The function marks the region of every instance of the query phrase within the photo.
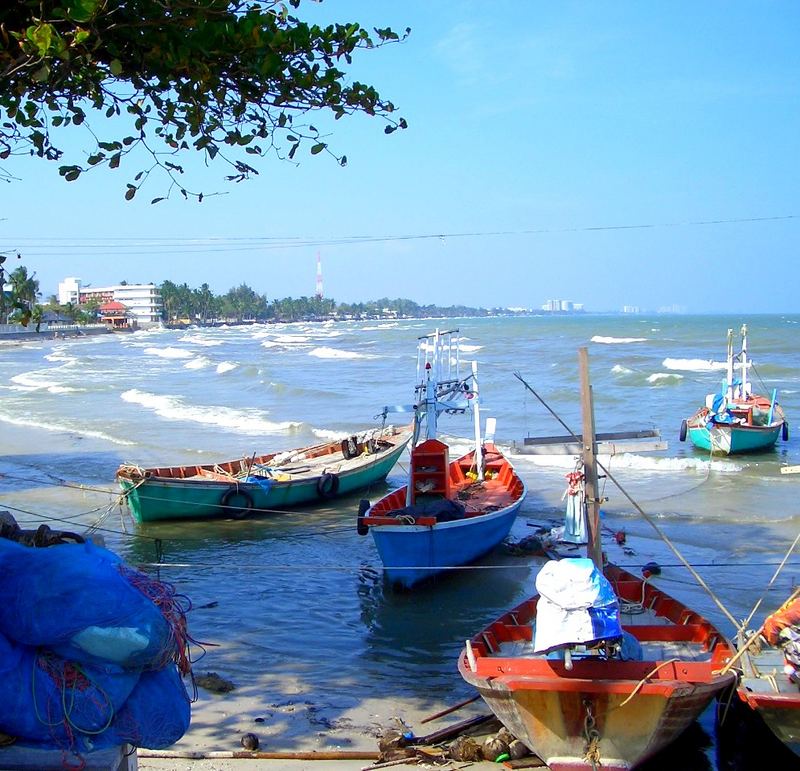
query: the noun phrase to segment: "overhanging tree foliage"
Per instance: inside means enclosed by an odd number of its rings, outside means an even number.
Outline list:
[[[167,173],[170,187],[202,200],[202,193],[189,192],[181,181],[183,154],[199,150],[207,161],[222,160],[232,168],[228,180],[241,181],[257,173],[250,159],[271,155],[292,159],[304,143],[312,154],[328,153],[344,166],[347,157],[334,153],[319,131],[305,119],[318,110],[338,118],[356,113],[381,117],[387,134],[406,125],[391,102],[382,99],[374,87],[357,82],[347,83],[344,69],[358,49],[372,49],[401,39],[390,27],[368,32],[357,23],[320,26],[303,22],[289,11],[300,6],[300,0],[3,0],[0,8],[0,160],[23,151],[61,163],[59,173],[70,182],[91,168],[105,165],[116,169],[132,152],[145,151],[147,160],[127,184],[125,197],[131,200],[155,169]],[[54,138],[57,129],[83,125],[89,129],[94,148],[82,162],[69,162]]]

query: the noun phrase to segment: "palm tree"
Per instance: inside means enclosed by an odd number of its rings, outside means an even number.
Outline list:
[[[34,278],[35,273],[28,277],[27,267],[21,266],[12,271],[9,276],[9,280],[12,286],[12,299],[16,302],[26,303],[31,309],[35,305],[39,293],[39,281]]]

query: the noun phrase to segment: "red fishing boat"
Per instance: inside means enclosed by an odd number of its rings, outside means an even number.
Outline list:
[[[551,583],[552,593],[541,590],[468,640],[458,659],[459,674],[477,689],[486,703],[507,728],[554,771],[585,769],[616,771],[635,767],[677,738],[721,691],[735,684],[735,672],[721,672],[733,655],[731,646],[710,622],[651,584],[649,575],[640,578],[603,561],[600,545],[595,441],[584,443],[584,471],[588,491],[589,560],[564,560],[569,563],[587,563],[593,572],[589,583],[602,586],[606,597],[602,608],[587,605],[556,606],[555,614],[545,611],[560,587],[569,593],[572,585]],[[583,436],[595,437],[585,348],[581,350],[584,421]],[[584,614],[589,623],[582,633],[571,637],[567,616],[575,611]],[[563,618],[564,643],[552,645],[559,619]],[[613,619],[613,624],[596,623],[602,613]]]
[[[796,755],[800,754],[800,601],[796,591],[790,600],[768,617],[757,635],[747,642],[740,645],[742,656],[742,673],[737,692],[740,701],[752,710],[753,716],[762,720],[777,738]]]

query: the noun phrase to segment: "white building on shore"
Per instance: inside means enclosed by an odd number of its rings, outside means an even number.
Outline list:
[[[80,278],[68,277],[58,284],[58,300],[61,305],[70,303],[83,305],[93,301],[99,305],[113,301],[124,305],[129,316],[136,320],[139,327],[149,327],[161,322],[163,304],[159,289],[154,283],[144,284],[122,284],[104,287],[83,286]]]

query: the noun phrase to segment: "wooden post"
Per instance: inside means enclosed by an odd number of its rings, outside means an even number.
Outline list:
[[[594,418],[592,389],[589,379],[588,350],[585,346],[578,349],[581,389],[582,427],[582,452],[586,493],[587,523],[589,534],[588,555],[602,573],[603,565],[599,508],[600,507],[597,473],[596,454],[596,440]]]

